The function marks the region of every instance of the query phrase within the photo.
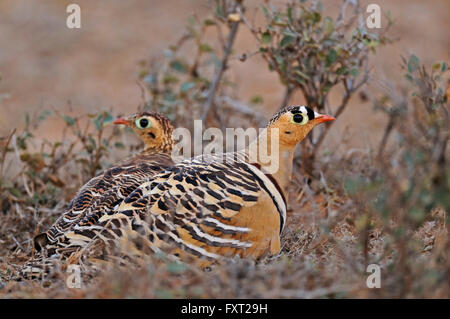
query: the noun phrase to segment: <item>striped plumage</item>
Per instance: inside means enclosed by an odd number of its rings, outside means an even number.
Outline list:
[[[328,116],[318,114],[305,106],[286,107],[269,120],[267,137],[262,135],[247,149],[239,152],[216,155],[205,155],[186,160],[162,171],[140,185],[123,200],[99,219],[97,224],[74,230],[71,236],[80,246],[87,246],[97,240],[108,245],[114,245],[124,237],[137,238],[135,249],[156,252],[162,250],[184,260],[192,259],[205,266],[225,256],[258,257],[279,253],[280,247],[280,235],[286,220],[286,208],[285,191],[291,175],[294,148],[316,124],[334,119]],[[277,146],[280,155],[274,159],[279,165],[275,173],[268,174],[255,154],[252,145],[260,146],[270,144],[273,131],[277,131],[280,137]]]
[[[63,253],[68,254],[78,247],[69,241],[67,235],[75,228],[80,228],[90,225],[95,225],[104,212],[110,210],[119,202],[124,199],[137,187],[153,175],[169,167],[173,164],[170,154],[156,153],[145,151],[129,159],[122,162],[115,166],[106,170],[86,183],[71,202],[68,208],[63,214],[51,227],[48,231],[35,237],[35,248],[39,250],[44,247],[47,252],[47,256],[56,253]]]
[[[58,220],[45,232],[34,237],[34,245],[37,251],[40,251],[40,255],[36,256],[21,271],[25,273],[33,267],[38,271],[37,262],[41,261],[43,257],[56,256],[60,258],[69,255],[80,248],[67,235],[72,233],[74,228],[96,225],[103,213],[111,209],[119,202],[125,198],[137,187],[155,174],[173,165],[170,154],[173,145],[172,138],[173,126],[165,116],[155,112],[142,112],[128,117],[124,119],[120,118],[113,123],[128,125],[135,132],[144,143],[144,150],[137,154],[126,159],[107,169],[89,181],[81,188]]]
[[[101,232],[94,228],[90,234],[105,241],[119,238],[123,231],[137,231],[144,240],[144,244],[155,252],[168,249],[171,254],[180,257],[189,255],[206,259],[204,265],[223,256],[231,256],[235,255],[260,257],[269,247],[270,253],[276,253],[279,249],[279,236],[285,222],[286,214],[286,204],[282,193],[268,176],[261,172],[257,166],[246,162],[245,154],[236,154],[229,164],[223,157],[228,155],[200,156],[176,165],[155,176],[149,181],[141,185],[134,191],[113,210],[99,219]],[[127,220],[127,229],[123,228],[119,220]],[[88,233],[86,241],[89,242],[90,237]]]

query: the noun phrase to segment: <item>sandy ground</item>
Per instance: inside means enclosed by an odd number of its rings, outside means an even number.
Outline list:
[[[162,54],[163,50],[176,41],[182,33],[188,17],[194,14],[201,16],[207,13],[207,2],[198,0],[171,1],[117,0],[102,1],[76,0],[82,11],[82,29],[69,29],[65,26],[66,6],[75,1],[37,0],[0,0],[0,110],[0,136],[5,135],[11,128],[24,126],[24,112],[37,112],[50,107],[65,108],[70,102],[76,111],[83,112],[109,107],[119,113],[134,112],[141,99],[141,91],[136,82],[140,61]],[[400,40],[382,49],[372,61],[372,84],[366,90],[373,90],[380,87],[384,81],[394,81],[402,76],[399,66],[401,55],[417,54],[426,64],[438,60],[450,60],[450,38],[447,33],[450,28],[450,2],[445,0],[421,1],[396,0],[392,1],[377,1],[384,12],[390,11],[396,22],[391,34]],[[356,97],[334,127],[325,144],[333,151],[338,150],[344,131],[350,139],[350,147],[365,147],[377,144],[384,125],[383,115],[372,113],[372,106]],[[263,113],[268,117],[278,108],[283,94],[283,89],[274,73],[270,73],[262,58],[256,56],[243,63],[234,58],[230,70],[239,87],[239,94],[243,101],[248,101],[252,95],[260,95],[264,98]],[[240,28],[234,57],[255,50],[255,42],[247,30]],[[51,121],[39,132],[44,137],[50,138],[58,133],[59,124]],[[326,12],[334,16],[341,1],[325,1]],[[337,90],[332,93],[332,105],[343,93]],[[248,1],[249,12],[252,16],[257,1]],[[303,103],[303,98],[296,94],[291,102],[297,104]],[[262,23],[261,16],[256,15],[256,23]],[[361,1],[364,8],[371,1]]]

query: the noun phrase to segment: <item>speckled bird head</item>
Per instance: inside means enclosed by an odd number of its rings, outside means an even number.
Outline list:
[[[159,113],[146,111],[134,114],[124,118],[117,118],[114,122],[114,124],[121,124],[129,126],[145,144],[145,149],[154,151],[168,153],[172,150],[173,142],[172,138],[173,126],[167,117]]]

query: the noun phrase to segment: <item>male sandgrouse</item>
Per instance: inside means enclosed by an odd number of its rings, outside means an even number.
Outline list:
[[[307,106],[291,106],[283,109],[274,115],[267,125],[266,134],[261,134],[248,148],[238,152],[215,155],[202,155],[184,161],[166,169],[139,186],[111,210],[98,219],[98,223],[84,229],[85,233],[80,235],[112,243],[133,231],[141,238],[135,248],[139,250],[143,247],[150,251],[156,252],[162,250],[177,258],[185,260],[192,259],[202,266],[207,266],[224,256],[258,257],[276,254],[280,251],[280,235],[286,220],[286,209],[285,192],[291,177],[294,148],[308,133],[317,124],[333,120],[330,116],[318,114]],[[269,147],[274,140],[277,154],[275,158],[276,170],[269,175],[265,163],[255,152],[262,147]]]

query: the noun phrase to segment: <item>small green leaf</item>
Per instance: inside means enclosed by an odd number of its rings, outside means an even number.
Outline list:
[[[346,74],[344,73],[348,70],[347,69],[346,67],[339,67],[341,68],[337,69],[336,74],[341,75]]]
[[[110,124],[114,121],[114,117],[108,112],[107,112],[104,114],[103,123],[101,124],[105,125]]]
[[[369,48],[374,48],[376,47],[381,43],[377,40],[373,40],[371,41],[370,41],[369,45],[368,43]]]
[[[75,124],[75,120],[71,117],[67,115],[63,117],[65,118],[64,119],[66,123],[70,126],[73,126]]]
[[[125,149],[125,145],[124,144],[120,142],[116,142],[114,145],[115,148],[121,149]]]
[[[317,23],[321,21],[321,13],[317,12],[314,12],[312,15],[314,23]]]
[[[409,59],[408,63],[407,64],[408,72],[412,73],[418,69],[419,67],[419,61],[418,57],[413,54]]]
[[[255,95],[251,97],[250,102],[250,103],[255,104],[262,104],[263,102],[263,97],[259,95]]]
[[[285,47],[294,41],[295,38],[291,36],[284,36],[280,42],[280,45],[282,48]]]
[[[279,55],[276,55],[274,56],[276,61],[278,65],[282,65],[283,63],[283,57]]]
[[[328,83],[322,87],[321,90],[324,94],[325,93],[329,92],[329,91],[331,88],[332,87],[331,84]]]
[[[332,65],[337,59],[338,56],[336,51],[335,49],[331,49],[329,53],[326,57],[326,66],[328,67]]]
[[[189,16],[188,19],[188,23],[191,25],[196,25],[197,21],[196,20],[193,16]]]
[[[92,153],[93,149],[95,149],[97,146],[97,144],[93,137],[90,134],[88,137],[88,141],[89,141],[92,147],[93,148],[88,149],[88,152],[91,153]]]
[[[94,124],[98,131],[100,131],[102,126],[106,125],[113,122],[114,118],[109,112],[105,112],[101,114],[100,114],[93,120]]]
[[[295,38],[297,37],[297,34],[290,30],[291,29],[285,28],[282,32],[283,35],[289,36]]]
[[[279,26],[283,26],[281,27],[287,26],[287,23],[282,20],[279,16],[274,16],[272,23],[274,25]]]
[[[264,44],[269,44],[271,41],[271,35],[269,31],[267,31],[263,33],[261,38],[261,42]]]
[[[295,73],[306,80],[309,80],[310,79],[309,76],[308,76],[304,73],[297,69],[296,68]]]
[[[183,73],[187,73],[188,69],[183,63],[177,60],[175,60],[170,63],[170,66],[177,71]]]
[[[44,110],[41,115],[40,115],[38,119],[39,121],[43,121],[48,117],[52,115],[52,112],[49,110]]]
[[[221,5],[217,5],[216,10],[216,14],[220,17],[225,17],[225,16],[223,12],[222,7]]]
[[[408,81],[413,82],[413,78],[412,77],[410,74],[406,74],[405,76]]]
[[[326,17],[324,20],[324,30],[327,35],[331,34],[334,30],[334,25],[333,21],[330,17]]]
[[[101,115],[98,115],[100,116],[96,116],[98,117],[94,119],[93,122],[97,130],[100,131],[101,129],[102,124],[101,123]],[[95,145],[95,140],[94,143]]]
[[[201,52],[212,52],[213,50],[211,46],[205,43],[201,43],[203,44],[200,44],[199,48]]]
[[[358,69],[356,68],[354,68],[350,70],[349,73],[350,76],[355,77],[359,76],[360,73]]]
[[[439,63],[434,63],[432,66],[432,70],[435,71],[439,70],[441,68],[441,64]]]
[[[294,22],[293,21],[292,7],[288,7],[287,12],[287,16],[289,20],[290,23]]]
[[[195,83],[191,81],[192,82],[187,82],[182,84],[180,88],[181,92],[185,93],[186,92],[195,87]]]
[[[11,196],[12,195],[19,198],[19,197],[23,196],[22,195],[21,191],[17,188],[13,187],[9,188],[6,189],[10,192]]]
[[[163,78],[163,83],[165,84],[178,83],[179,81],[179,79],[175,76],[169,74],[167,75]]]
[[[146,70],[141,70],[138,75],[138,78],[141,79],[145,78],[148,74],[148,71]]]
[[[303,40],[307,42],[310,41],[310,37],[307,31],[308,30],[303,30]]]
[[[261,6],[261,8],[263,11],[265,17],[268,18],[269,18],[269,14],[267,8],[263,6]]]
[[[155,76],[153,74],[149,74],[147,75],[142,79],[147,83],[150,84],[155,84],[157,80]]]
[[[207,26],[211,26],[216,24],[214,20],[210,19],[205,19],[204,21],[204,25]]]

